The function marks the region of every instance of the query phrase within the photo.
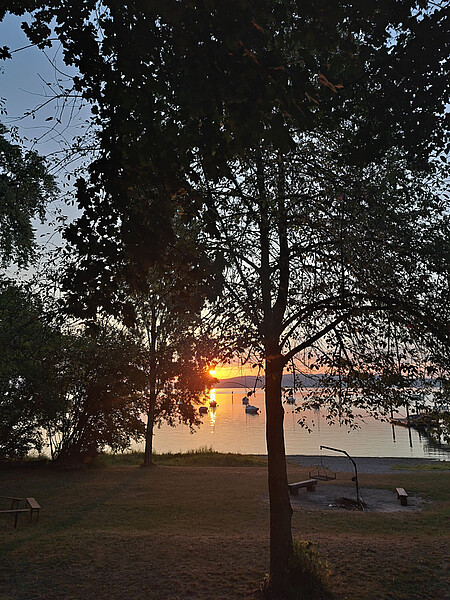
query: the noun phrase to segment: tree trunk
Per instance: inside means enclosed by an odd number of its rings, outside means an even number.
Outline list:
[[[156,342],[157,318],[155,310],[152,307],[150,315],[150,323],[146,322],[146,330],[149,349],[149,402],[147,412],[148,421],[147,422],[145,450],[143,467],[151,467],[153,464],[152,458],[153,448],[153,434],[155,415],[157,397],[156,360]]]
[[[268,475],[270,510],[270,586],[275,594],[282,593],[288,580],[289,563],[293,550],[291,523],[292,510],[289,498],[284,438],[284,409],[282,404],[281,393],[282,374],[284,363],[277,344],[273,343],[266,347],[266,365],[265,369],[266,381],[265,397],[266,411],[266,436],[268,456]]]
[[[154,419],[155,399],[153,398],[154,394],[151,393],[150,396],[149,407],[147,413],[147,422],[145,444],[144,462],[143,465],[145,467],[149,467],[153,465],[152,457],[153,449],[153,437]]]

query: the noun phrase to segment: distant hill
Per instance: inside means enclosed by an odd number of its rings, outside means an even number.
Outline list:
[[[239,388],[251,390],[255,387],[256,376],[239,376],[237,377],[224,379],[220,380],[218,384],[214,385],[215,389],[230,388]],[[304,387],[315,387],[321,383],[316,376],[308,377],[304,375],[297,375],[297,381],[300,381]],[[282,381],[282,387],[294,387],[293,376],[292,374],[284,374]],[[256,383],[256,389],[264,387],[265,383],[265,377],[261,375]]]
[[[215,385],[215,389],[232,388],[241,388],[244,390],[251,390],[255,387],[256,376],[250,376],[240,376],[232,378],[222,379]],[[321,384],[320,374],[310,376],[300,375],[296,374],[297,382],[301,382],[302,386],[308,388],[319,387]],[[282,381],[282,386],[286,388],[293,388],[293,374],[284,374]],[[265,386],[265,376],[260,376],[257,381],[256,390]],[[415,382],[412,387],[420,388],[422,386],[420,382]],[[437,385],[438,384],[429,378],[428,383]]]

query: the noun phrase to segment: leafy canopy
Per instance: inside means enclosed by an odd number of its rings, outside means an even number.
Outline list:
[[[23,151],[21,147],[7,140],[7,130],[0,122],[0,266],[4,267],[13,262],[21,266],[25,266],[33,255],[35,249],[33,219],[38,218],[42,221],[45,215],[45,207],[55,195],[56,189],[54,178],[49,172],[45,159],[32,151]]]
[[[448,114],[444,113],[448,97],[448,15],[446,9],[421,0],[352,3],[342,0],[299,3],[291,0],[251,2],[247,0],[201,0],[119,3],[109,0],[55,1],[21,3],[12,0],[4,7],[17,14],[30,11],[32,22],[23,26],[30,39],[44,48],[53,34],[61,40],[66,61],[80,70],[75,85],[92,104],[99,130],[100,156],[91,164],[89,181],[80,181],[78,199],[84,214],[66,236],[81,253],[92,258],[85,280],[95,302],[114,295],[114,289],[101,274],[114,263],[119,277],[134,278],[146,271],[168,244],[175,243],[172,219],[179,210],[189,219],[201,202],[196,165],[199,161],[207,179],[214,182],[228,176],[235,160],[260,147],[286,153],[293,150],[301,133],[326,131],[341,140],[338,151],[345,154],[347,162],[358,165],[381,161],[386,149],[396,149],[411,167],[430,170],[429,156],[447,148]]]

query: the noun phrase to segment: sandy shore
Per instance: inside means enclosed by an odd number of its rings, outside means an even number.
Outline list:
[[[395,472],[400,466],[401,470],[413,469],[417,465],[423,465],[427,464],[434,465],[439,464],[439,461],[434,461],[429,459],[409,458],[396,458],[352,457],[356,463],[358,472],[363,473],[386,473]],[[322,456],[322,464],[334,471],[353,473],[353,466],[350,460],[344,456]],[[310,467],[320,465],[321,461],[321,456],[292,455],[287,457],[289,461],[294,462],[302,466]],[[446,465],[450,468],[450,462],[445,462]]]

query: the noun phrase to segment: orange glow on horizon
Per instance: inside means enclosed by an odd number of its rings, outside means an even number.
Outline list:
[[[251,364],[240,365],[235,363],[229,364],[217,364],[208,371],[210,375],[220,381],[218,382],[229,379],[233,379],[244,376],[251,377],[264,376],[264,371],[262,368],[258,374],[258,368],[252,368]],[[325,370],[311,370],[304,368],[302,369],[298,369],[297,372],[307,376],[312,375],[316,376],[325,373]],[[284,369],[284,375],[291,373],[290,369]]]
[[[258,368],[252,369],[251,365],[244,365],[244,366],[233,364],[219,364],[209,370],[210,375],[216,378],[220,381],[221,380],[233,378],[241,376],[256,376],[258,373]]]

